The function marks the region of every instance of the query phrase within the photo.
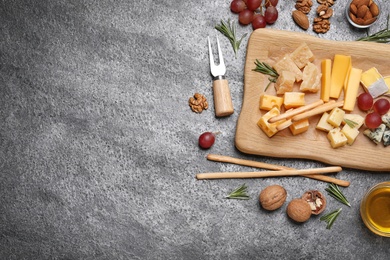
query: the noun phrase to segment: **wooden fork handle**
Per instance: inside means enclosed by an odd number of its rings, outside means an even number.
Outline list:
[[[215,109],[215,115],[218,117],[222,117],[231,115],[234,111],[228,81],[225,79],[215,79],[213,82],[214,105]]]

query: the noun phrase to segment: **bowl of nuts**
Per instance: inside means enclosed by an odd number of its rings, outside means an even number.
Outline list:
[[[380,3],[376,0],[350,0],[346,6],[346,15],[347,19],[350,23],[352,25],[357,28],[367,28],[374,24],[378,19],[381,12]]]

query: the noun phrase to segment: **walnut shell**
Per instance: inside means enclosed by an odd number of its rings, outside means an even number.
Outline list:
[[[311,208],[312,212],[312,214],[317,215],[318,215],[324,211],[326,207],[326,199],[324,195],[320,192],[317,190],[311,190],[306,192],[302,195],[302,199],[303,199],[308,203]]]
[[[287,207],[287,213],[290,218],[295,221],[300,223],[305,222],[311,217],[312,213],[312,211],[310,205],[304,200],[300,198],[296,198],[291,201],[290,202]]]
[[[270,211],[275,210],[279,208],[283,205],[286,200],[287,194],[286,190],[281,186],[279,185],[271,185],[262,190],[259,196],[259,201],[262,207],[265,209]]]

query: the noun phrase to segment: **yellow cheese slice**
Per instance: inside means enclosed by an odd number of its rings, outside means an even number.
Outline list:
[[[285,109],[295,108],[297,107],[304,106],[305,104],[305,93],[299,92],[286,92],[284,95],[284,105]]]
[[[376,98],[382,95],[387,93],[389,90],[389,88],[385,82],[384,78],[383,77],[374,66],[368,70],[363,72],[361,78],[361,82],[366,91],[370,93],[373,98]]]
[[[340,97],[345,81],[347,75],[350,67],[351,61],[351,56],[336,54],[334,57],[331,75],[330,97],[338,99]]]
[[[329,100],[330,91],[331,77],[331,66],[332,64],[330,59],[323,59],[321,63],[321,70],[322,74],[321,83],[321,92],[320,97],[324,102],[328,102]]]
[[[353,111],[355,106],[356,101],[359,88],[360,84],[361,74],[362,76],[362,70],[360,69],[354,68],[352,67],[349,73],[347,84],[345,92],[343,109],[347,111]]]

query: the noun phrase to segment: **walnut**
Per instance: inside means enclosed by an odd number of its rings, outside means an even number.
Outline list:
[[[208,109],[208,104],[207,100],[205,96],[199,93],[195,93],[193,97],[190,97],[189,101],[188,102],[193,112],[200,113],[204,110]]]
[[[312,0],[297,0],[295,6],[296,9],[306,14],[308,14],[310,11],[313,4]]]
[[[334,4],[334,0],[317,0],[318,3],[322,5],[333,6]]]
[[[297,222],[302,222],[300,223],[307,221],[311,217],[312,213],[311,207],[310,206],[305,200],[300,198],[295,198],[297,199],[294,199],[288,204],[287,209],[287,215],[292,219]]]
[[[317,33],[326,33],[330,28],[330,23],[329,19],[324,19],[320,17],[316,17],[318,18],[314,18],[313,30]]]
[[[283,205],[286,200],[287,194],[286,190],[281,186],[279,185],[271,185],[262,190],[259,196],[259,201],[262,207],[265,209],[270,211],[275,210],[279,208]]]
[[[324,211],[326,207],[326,199],[324,195],[320,192],[317,190],[311,190],[306,192],[302,195],[302,199],[303,199],[308,202],[312,210],[312,214],[317,215],[318,215]]]
[[[316,11],[317,11],[318,16],[322,18],[326,19],[330,18],[333,14],[333,9],[326,5],[324,4],[322,4],[318,6]]]

